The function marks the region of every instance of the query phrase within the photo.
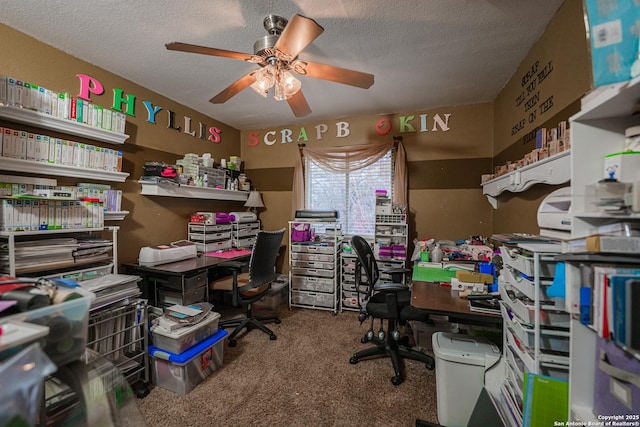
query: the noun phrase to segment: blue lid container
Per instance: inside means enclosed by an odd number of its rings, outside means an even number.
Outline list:
[[[184,365],[197,356],[225,338],[228,334],[227,330],[220,329],[215,334],[197,344],[185,351],[179,354],[175,354],[170,352],[150,345],[148,348],[149,356],[165,360],[177,365]]]

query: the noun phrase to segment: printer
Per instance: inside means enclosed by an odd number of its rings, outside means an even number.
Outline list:
[[[562,240],[570,238],[571,232],[571,217],[570,213],[571,203],[571,186],[558,189],[549,194],[541,203],[538,209],[537,216],[537,220],[541,236],[554,238]]]
[[[196,244],[186,240],[181,240],[179,241],[173,242],[168,245],[162,245],[151,247],[141,247],[139,255],[139,264],[142,266],[152,266],[179,261],[197,257],[197,248]]]

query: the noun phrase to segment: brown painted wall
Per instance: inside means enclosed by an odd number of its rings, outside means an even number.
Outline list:
[[[290,219],[293,166],[298,150],[297,142],[303,142],[310,146],[338,146],[351,144],[356,145],[387,141],[395,136],[402,136],[407,156],[409,180],[409,226],[410,239],[432,237],[439,239],[463,239],[475,234],[490,236],[492,209],[482,194],[479,183],[481,175],[491,169],[493,130],[493,108],[491,104],[478,104],[380,116],[365,116],[325,122],[329,130],[318,140],[315,129],[319,123],[270,129],[242,131],[242,157],[246,164],[246,173],[264,196],[265,208],[260,216],[266,229],[285,227]],[[393,129],[386,135],[379,135],[376,131],[376,124],[381,119],[388,119]],[[444,131],[439,127],[434,128],[432,120],[436,114],[443,118],[450,113],[448,122],[449,130]],[[337,136],[337,122],[348,122],[349,135],[342,137]],[[291,142],[282,143],[281,132],[289,128],[293,137]],[[406,119],[414,128],[401,128],[401,117],[415,116],[413,120]],[[426,115],[426,129],[421,124],[421,115]],[[278,141],[271,146],[263,141],[266,134],[268,141]],[[306,133],[307,138],[299,138]]]
[[[336,121],[326,122],[329,130],[320,139],[316,138],[315,128],[319,123],[281,128],[243,131],[241,141],[242,157],[246,162],[248,173],[265,196],[266,210],[260,215],[266,228],[278,228],[285,225],[290,216],[291,188],[294,160],[297,153],[296,142],[304,142],[310,145],[334,146],[380,142],[399,135],[403,137],[407,156],[409,176],[410,238],[463,239],[473,234],[486,236],[498,232],[518,232],[537,233],[537,208],[546,195],[558,187],[538,185],[523,193],[500,195],[498,210],[493,210],[482,193],[479,175],[492,172],[493,166],[521,158],[535,147],[535,142],[525,141],[524,135],[541,127],[553,127],[579,110],[579,100],[590,88],[590,67],[581,0],[567,0],[493,103],[377,116],[356,117],[342,120],[349,123],[350,135],[342,138],[336,136]],[[402,132],[398,123],[401,116],[414,115],[413,125],[419,128],[421,114],[433,115],[451,113],[449,132]],[[376,122],[383,118],[389,118],[393,128],[387,136],[380,136],[375,131]],[[292,141],[281,143],[282,129],[291,129]],[[277,142],[271,145],[263,143],[265,133],[275,130],[275,135],[268,140]],[[511,133],[515,125],[523,119],[525,123],[521,130]],[[301,131],[308,136],[308,141],[300,137]]]
[[[140,247],[165,243],[186,238],[189,215],[196,211],[226,211],[242,209],[242,203],[141,196],[138,181],[145,161],[162,161],[173,163],[185,154],[210,152],[215,159],[239,154],[239,131],[215,120],[183,106],[171,100],[93,65],[68,55],[4,25],[0,25],[0,40],[5,41],[0,59],[0,74],[8,75],[59,92],[67,92],[75,96],[80,91],[80,83],[75,74],[87,74],[101,82],[105,89],[105,94],[91,97],[93,103],[112,109],[114,88],[120,88],[127,94],[136,95],[134,117],[127,116],[126,132],[130,137],[123,146],[111,146],[122,150],[124,154],[123,171],[130,174],[125,183],[108,183],[114,188],[122,189],[124,193],[122,208],[130,212],[124,221],[109,223],[121,227],[119,234],[119,257],[122,262],[134,261],[138,255]],[[168,128],[167,109],[176,113],[176,125],[184,127],[184,116],[190,117],[193,124],[197,125],[199,121],[221,129],[222,142],[216,144]],[[142,101],[149,101],[163,108],[157,115],[155,124],[147,122],[147,112]],[[7,126],[20,129],[24,128],[51,135],[56,133],[0,121],[0,126]],[[76,141],[90,142],[96,145],[109,146],[66,135],[56,135]],[[74,178],[57,178],[60,184],[75,184]]]
[[[479,175],[491,172],[494,165],[518,158],[531,149],[522,136],[539,126],[553,126],[579,110],[579,99],[590,87],[590,67],[580,0],[567,0],[536,45],[529,53],[495,102],[475,105],[446,107],[423,111],[359,117],[290,127],[292,140],[281,142],[281,128],[276,129],[276,142],[271,145],[264,143],[263,138],[268,129],[241,132],[104,70],[37,41],[11,28],[0,25],[0,40],[6,41],[0,61],[0,72],[61,92],[78,93],[80,85],[76,73],[88,74],[100,81],[107,91],[104,95],[92,97],[92,102],[107,108],[112,108],[112,90],[117,88],[136,96],[135,117],[128,117],[126,131],[131,136],[121,148],[124,153],[124,171],[131,175],[124,184],[109,183],[124,191],[123,209],[131,212],[124,221],[115,223],[121,226],[119,250],[121,262],[134,261],[141,246],[164,243],[185,238],[188,216],[195,211],[229,211],[242,209],[242,203],[140,196],[138,180],[145,160],[173,162],[185,154],[210,152],[217,159],[239,154],[244,161],[247,175],[262,193],[266,207],[260,214],[265,229],[284,228],[290,218],[292,174],[298,141],[312,146],[329,146],[374,143],[402,135],[407,154],[409,176],[410,238],[462,239],[477,234],[487,236],[495,232],[537,232],[535,212],[539,203],[552,187],[536,186],[524,193],[503,195],[499,199],[499,210],[493,210],[482,194]],[[522,78],[537,60],[536,72],[551,61],[554,70],[539,85],[540,96],[534,107],[539,109],[541,101],[553,95],[553,106],[530,122],[522,104],[516,105],[523,88]],[[177,124],[182,125],[184,116],[222,129],[222,143],[214,144],[167,128],[167,109],[176,113]],[[142,103],[146,100],[164,108],[157,116],[157,125],[147,122],[147,113]],[[449,130],[433,129],[433,117],[437,114],[443,117],[449,113]],[[392,128],[386,136],[376,133],[376,122],[387,118]],[[339,122],[348,122],[349,136],[339,137],[336,127]],[[512,135],[512,126],[523,118],[528,121],[521,130]],[[328,130],[317,138],[316,125],[328,125]],[[401,128],[402,117],[416,129]],[[420,115],[426,115],[428,126],[422,130]],[[73,179],[59,178],[60,184],[73,184]]]
[[[501,165],[508,161],[518,160],[535,148],[535,139],[526,136],[541,128],[551,128],[557,126],[560,121],[567,120],[580,109],[580,99],[591,87],[591,67],[581,0],[566,0],[541,37],[527,55],[494,103],[494,114],[497,119],[494,125],[494,165]],[[539,184],[522,193],[504,193],[498,197],[498,209],[494,212],[492,227],[494,233],[516,232],[539,233],[536,215],[539,205],[546,195],[558,187]],[[524,126],[519,130],[518,123],[524,120]]]

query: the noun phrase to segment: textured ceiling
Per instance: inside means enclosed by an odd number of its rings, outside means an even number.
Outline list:
[[[14,28],[76,57],[81,58],[238,129],[253,129],[374,114],[401,112],[490,101],[497,96],[556,12],[563,0],[294,0],[108,0],[94,1],[0,0],[0,22]],[[375,74],[375,84],[367,90],[308,77],[300,77],[303,92],[312,111],[310,116],[295,118],[286,102],[261,97],[248,88],[222,105],[210,104],[209,99],[232,83],[258,66],[244,61],[167,50],[164,44],[175,41],[253,54],[253,43],[266,34],[261,21],[272,12],[288,19],[297,13],[314,19],[326,30],[298,56],[302,59]]]

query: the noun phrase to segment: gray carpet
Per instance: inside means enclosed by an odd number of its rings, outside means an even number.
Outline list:
[[[391,385],[390,378],[394,375],[390,359],[365,360],[353,366],[349,362],[350,354],[372,344],[361,344],[360,339],[367,329],[368,322],[360,325],[355,312],[344,312],[334,316],[332,312],[297,308],[290,310],[283,304],[277,311],[283,323],[269,325],[279,338],[273,342],[262,331],[254,330],[240,336],[236,347],[229,347],[226,341],[223,349],[224,365],[205,380],[187,395],[180,395],[155,386],[146,398],[139,400],[139,407],[149,427],[226,426],[415,426],[416,418],[437,422],[435,371],[428,371],[422,363],[405,360],[406,380],[399,386]],[[221,311],[223,320],[231,315]]]

